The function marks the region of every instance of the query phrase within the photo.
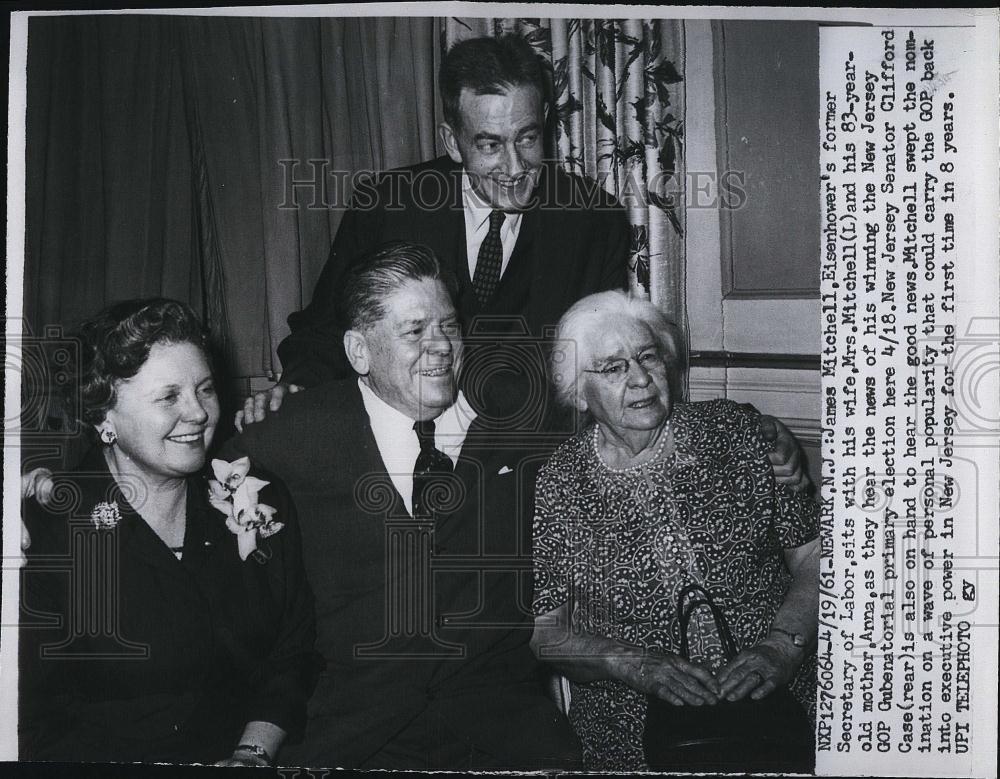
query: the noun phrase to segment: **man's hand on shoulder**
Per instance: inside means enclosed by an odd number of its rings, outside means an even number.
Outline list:
[[[22,475],[21,486],[21,499],[25,500],[33,497],[41,506],[47,506],[51,501],[54,484],[52,471],[43,467],[33,469],[27,473]]]
[[[797,441],[794,436],[781,421],[771,416],[761,415],[759,421],[762,437],[771,445],[768,454],[776,482],[785,486],[794,492],[801,492],[807,489],[810,484],[810,480],[804,468],[804,461]]]
[[[268,412],[277,412],[283,403],[286,395],[297,393],[305,388],[295,384],[288,384],[279,382],[267,390],[258,392],[246,398],[243,408],[236,413],[234,420],[234,424],[238,432],[242,433],[244,425],[259,422],[266,418]]]
[[[22,475],[21,486],[21,501],[34,498],[40,506],[46,507],[51,505],[54,487],[53,472],[46,468],[40,467]],[[22,520],[21,525],[21,538],[20,545],[22,551],[27,551],[31,545],[31,535]]]

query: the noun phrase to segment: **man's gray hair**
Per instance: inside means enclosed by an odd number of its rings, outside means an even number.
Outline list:
[[[611,290],[586,296],[569,308],[559,321],[550,359],[550,374],[557,402],[565,406],[574,407],[577,398],[581,376],[584,366],[582,358],[590,352],[586,346],[595,326],[602,325],[606,329],[609,322],[636,321],[646,325],[655,338],[657,348],[667,363],[671,392],[679,400],[679,378],[681,366],[682,343],[678,327],[670,320],[650,301],[619,290]]]
[[[386,242],[359,260],[342,278],[336,306],[338,321],[343,329],[364,330],[384,318],[387,312],[385,301],[408,282],[429,279],[442,281],[453,301],[457,299],[457,282],[452,271],[443,267],[432,250],[424,245],[400,241]]]

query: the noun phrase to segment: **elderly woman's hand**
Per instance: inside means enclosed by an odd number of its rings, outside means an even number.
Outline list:
[[[672,653],[663,653],[623,658],[623,680],[633,688],[645,693],[655,695],[673,705],[711,705],[720,701],[720,687],[715,677],[708,671]]]
[[[785,684],[790,680],[804,657],[804,650],[769,639],[765,639],[753,647],[742,651],[718,672],[717,680],[721,686],[720,696],[731,701],[740,700],[748,695],[755,700],[759,700]]]

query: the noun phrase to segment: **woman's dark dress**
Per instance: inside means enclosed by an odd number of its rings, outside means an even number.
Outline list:
[[[293,506],[283,486],[274,482],[260,493],[259,502],[274,506],[284,528],[261,543],[271,555],[265,564],[239,558],[235,536],[225,527],[225,515],[208,505],[206,479],[199,474],[188,478],[186,534],[180,561],[132,508],[143,501],[142,484],[115,485],[100,451],[95,449],[74,472],[57,479],[53,505],[48,510],[29,500],[23,515],[33,539],[22,574],[20,653],[19,757],[23,760],[210,763],[230,756],[249,720],[272,722],[287,731],[292,741],[301,737],[317,663],[313,650],[315,619],[312,594],[304,577],[299,531]],[[117,503],[121,518],[116,527],[96,527],[90,516],[94,507],[103,502]]]
[[[535,614],[545,614],[569,602],[574,630],[612,638],[647,648],[678,652],[680,633],[676,610],[678,594],[687,584],[702,584],[722,608],[740,650],[763,640],[791,582],[781,550],[806,544],[818,536],[818,508],[814,502],[775,485],[755,414],[728,400],[676,405],[671,416],[676,452],[653,465],[615,470],[604,465],[596,453],[593,425],[562,445],[538,475],[534,532]],[[588,768],[627,770],[643,768],[642,740],[645,718],[645,697],[619,681],[605,680],[572,685],[569,717],[583,745]],[[723,664],[721,644],[705,609],[696,610],[689,627],[692,660],[716,670]],[[808,709],[815,694],[815,656],[802,665],[792,689]]]

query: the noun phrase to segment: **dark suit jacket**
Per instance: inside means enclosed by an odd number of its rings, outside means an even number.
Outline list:
[[[625,286],[630,230],[622,206],[592,181],[571,175],[552,163],[543,166],[533,205],[524,212],[515,248],[493,299],[483,308],[475,297],[468,268],[461,186],[461,166],[444,156],[426,163],[382,174],[378,179],[359,186],[341,224],[309,307],[288,317],[292,332],[279,346],[283,381],[310,386],[331,378],[343,378],[352,375],[342,348],[342,334],[334,315],[334,303],[342,274],[358,259],[385,241],[402,240],[428,245],[459,280],[459,312],[467,336],[475,337],[499,332],[515,342],[543,338],[546,326],[553,326],[572,303],[590,293]]]
[[[135,511],[110,475],[100,452],[95,449],[73,473],[57,477],[52,508],[44,510],[31,500],[24,509],[32,540],[23,574],[20,644],[20,759],[113,762],[213,762],[230,756],[248,720],[270,721],[287,730],[292,740],[301,737],[308,698],[319,658],[314,654],[315,623],[312,596],[305,579],[295,509],[277,481],[261,491],[260,501],[274,506],[285,527],[264,542],[272,557],[264,564],[238,558],[236,539],[225,526],[223,515],[208,504],[206,480],[195,475],[188,480],[187,519],[183,558],[179,561]],[[118,503],[121,519],[116,528],[95,528],[89,517],[93,507],[102,502]]]
[[[308,728],[302,748],[286,755],[286,764],[356,766],[385,745],[434,698],[454,692],[494,688],[534,678],[540,670],[528,646],[532,622],[530,610],[530,518],[523,504],[529,494],[522,455],[497,443],[502,439],[477,421],[469,432],[454,476],[450,504],[430,523],[413,522],[385,470],[354,378],[326,384],[286,398],[281,411],[252,426],[223,448],[227,458],[242,455],[285,479],[299,509],[307,574],[317,598],[318,647],[328,664],[310,704]]]

